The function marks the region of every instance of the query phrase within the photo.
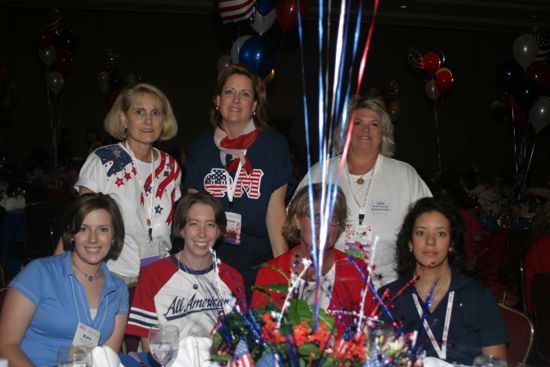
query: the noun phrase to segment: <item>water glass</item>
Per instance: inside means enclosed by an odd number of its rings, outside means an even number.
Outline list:
[[[492,356],[480,355],[476,357],[475,357],[473,365],[473,367],[507,367],[507,363],[505,359],[497,358]]]
[[[92,353],[90,348],[74,346],[66,346],[68,347],[63,347],[58,350],[57,361],[57,367],[92,367]]]
[[[157,362],[163,366],[163,367],[174,359],[177,355],[179,344],[179,329],[173,325],[162,325],[158,328],[153,328],[149,330],[149,347],[151,355]]]

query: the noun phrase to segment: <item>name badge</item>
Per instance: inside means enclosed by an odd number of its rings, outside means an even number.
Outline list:
[[[89,348],[93,348],[98,346],[99,341],[100,337],[100,331],[89,326],[79,322],[73,340],[72,345],[77,346]]]
[[[226,212],[226,221],[227,219],[226,233],[224,237],[224,242],[233,245],[240,245],[241,238],[241,234],[242,218],[240,214],[232,212]]]
[[[346,253],[362,259],[369,259],[371,250],[372,242],[372,225],[347,224],[345,231],[345,237]]]
[[[140,267],[143,267],[152,263],[160,259],[161,257],[160,244],[160,240],[152,240],[154,241],[147,242],[139,246],[140,252]]]

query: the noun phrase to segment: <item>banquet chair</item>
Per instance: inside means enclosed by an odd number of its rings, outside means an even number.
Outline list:
[[[547,363],[550,363],[550,298],[548,294],[550,290],[550,273],[538,273],[534,275],[531,287],[531,296],[534,322],[537,328],[537,332],[535,340],[536,350],[539,357]]]
[[[523,312],[527,312],[524,269],[523,264],[523,259],[524,259],[530,244],[529,235],[529,231],[525,229],[509,229],[506,234],[506,241],[510,255],[510,275],[515,279],[519,289],[520,305]]]
[[[527,315],[520,311],[507,306],[502,303],[498,303],[501,314],[506,327],[508,337],[507,360],[509,366],[515,366],[521,363],[525,364],[532,348],[535,330],[533,324]]]

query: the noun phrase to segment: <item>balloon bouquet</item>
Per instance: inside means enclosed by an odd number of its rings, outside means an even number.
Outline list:
[[[306,9],[306,0],[257,0],[253,1],[247,0],[218,0],[218,4],[222,23],[235,23],[239,29],[241,24],[247,24],[259,35],[240,35],[233,43],[229,55],[224,55],[219,58],[217,66],[219,71],[233,63],[240,63],[246,66],[263,78],[266,83],[272,80],[275,74],[275,67],[277,59],[277,49],[274,42],[264,34],[273,26],[276,20],[284,32],[295,28],[298,23],[298,11],[304,17]]]
[[[526,181],[539,133],[550,124],[550,65],[546,64],[550,48],[550,40],[543,31],[536,27],[531,30],[530,34],[523,34],[517,37],[512,46],[513,60],[502,64],[497,71],[497,79],[504,92],[504,97],[491,102],[490,106],[493,117],[498,122],[510,122],[512,128],[514,145],[515,172],[518,178],[517,187],[518,194],[525,189]]]
[[[54,158],[54,162],[57,166],[57,137],[60,127],[61,122],[62,90],[65,83],[65,79],[71,72],[75,62],[75,56],[77,49],[77,37],[72,30],[63,29],[62,24],[62,20],[63,16],[59,10],[53,8],[48,15],[45,24],[38,30],[36,39],[38,50],[38,55],[44,66],[44,72],[46,83],[46,89],[49,112],[49,118]]]
[[[446,60],[444,52],[440,49],[436,49],[427,52],[423,55],[413,47],[409,47],[408,54],[408,65],[414,73],[420,76],[426,81],[424,89],[427,97],[433,101],[434,105],[434,117],[436,133],[436,137],[438,161],[438,167],[440,171],[442,169],[438,122],[437,108],[436,103],[442,95],[447,95],[454,84],[454,78],[450,69],[446,67],[442,67]]]
[[[119,68],[119,55],[115,53],[112,49],[107,49],[100,61],[100,70],[98,74],[98,88],[100,92],[105,98],[105,104],[108,110],[111,108],[121,89],[131,87],[144,79],[135,73],[131,72],[129,73],[123,78],[120,73]]]

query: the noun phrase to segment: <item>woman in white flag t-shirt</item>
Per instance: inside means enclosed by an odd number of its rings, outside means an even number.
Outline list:
[[[365,252],[370,259],[374,284],[378,288],[398,278],[394,269],[395,239],[403,218],[410,204],[425,196],[432,196],[430,190],[414,169],[409,164],[391,158],[395,147],[392,122],[382,99],[355,96],[350,99],[345,127],[335,133],[335,140],[338,144],[336,151],[343,152],[346,139],[350,137],[347,153],[340,154],[326,162],[320,162],[314,165],[300,183],[298,189],[308,184],[309,178],[314,183],[324,180],[328,182],[336,182],[345,194],[348,207],[348,215],[345,229],[336,243],[337,249]]]
[[[104,123],[106,131],[121,142],[99,148],[89,155],[81,170],[75,186],[80,195],[87,192],[100,192],[111,195],[121,208],[126,232],[123,250],[118,259],[109,261],[108,266],[110,270],[124,279],[128,285],[136,282],[140,268],[168,255],[171,246],[170,231],[174,210],[174,204],[180,197],[181,168],[173,157],[164,152],[153,147],[154,142],[171,139],[177,132],[177,123],[171,105],[164,93],[153,85],[141,83],[120,93],[107,116]]]

